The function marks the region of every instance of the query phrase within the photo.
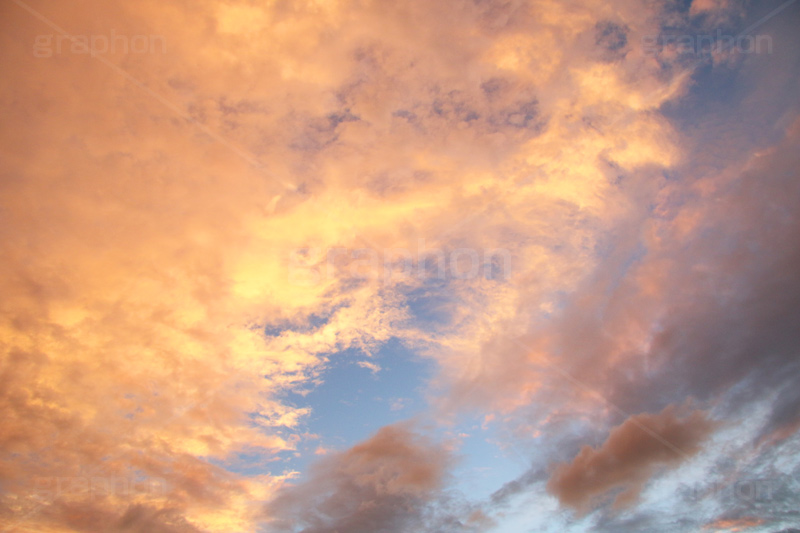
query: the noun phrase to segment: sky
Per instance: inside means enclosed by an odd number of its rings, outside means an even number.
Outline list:
[[[109,0],[1,0],[0,19],[0,532],[239,533],[799,532],[800,521],[800,2],[794,0]]]

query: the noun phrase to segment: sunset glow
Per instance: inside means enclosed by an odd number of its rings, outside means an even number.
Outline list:
[[[795,0],[139,0],[1,0],[0,5],[0,171],[0,532],[270,533],[799,532],[800,498],[800,3]]]

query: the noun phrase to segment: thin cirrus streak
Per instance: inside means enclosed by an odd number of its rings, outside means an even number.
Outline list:
[[[798,305],[798,79],[797,2],[691,1],[626,2],[519,0],[230,2],[69,4],[15,0],[2,6],[2,176],[0,182],[1,275],[0,524],[4,531],[324,532],[425,531],[793,531],[798,500]]]

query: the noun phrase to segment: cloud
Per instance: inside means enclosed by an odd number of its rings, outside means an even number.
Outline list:
[[[308,479],[296,485],[284,487],[267,506],[266,513],[271,523],[271,531],[301,531],[305,533],[344,531],[356,533],[378,531],[429,531],[432,523],[446,522],[451,524],[449,531],[467,531],[468,527],[460,523],[456,518],[439,513],[436,507],[443,496],[442,492],[453,458],[445,448],[420,434],[406,423],[382,427],[375,435],[343,452],[329,455],[312,466]]]
[[[37,529],[41,518],[54,528],[116,527],[216,531],[254,530],[263,516],[259,505],[293,477],[240,464],[249,454],[270,462],[298,452],[315,407],[286,402],[287,393],[305,393],[324,380],[328,365],[346,349],[371,355],[395,337],[438,364],[434,403],[441,421],[470,410],[505,428],[512,444],[545,434],[536,466],[500,495],[533,487],[547,463],[576,453],[585,435],[629,427],[596,402],[599,394],[630,412],[656,412],[691,395],[729,415],[740,412],[767,390],[778,392],[760,435],[765,443],[788,439],[797,428],[795,381],[797,233],[796,127],[779,143],[796,116],[794,27],[775,32],[775,54],[698,67],[665,54],[645,54],[641,40],[669,26],[709,25],[729,11],[727,2],[480,1],[339,2],[216,2],[166,6],[149,0],[132,5],[92,1],[79,10],[66,4],[26,3],[74,35],[154,35],[165,38],[166,53],[103,55],[139,83],[87,55],[72,54],[67,46],[46,58],[33,54],[36,41],[57,31],[13,2],[3,7],[0,55],[9,81],[2,85],[4,168],[0,181],[0,294],[0,376],[2,519]],[[435,523],[468,528],[462,504],[448,501],[436,446],[406,427],[392,426],[359,447],[327,457],[317,468],[321,493],[305,483],[280,494],[298,510],[301,493],[312,495],[309,529],[352,520],[359,528],[385,511],[396,526]],[[422,242],[435,253],[501,250],[504,276],[432,279],[403,272],[394,278],[352,276],[353,256],[326,265],[328,250],[413,251]],[[81,493],[41,499],[36,480],[129,476],[166,482],[163,494],[117,495],[81,508]],[[428,467],[431,484],[412,482],[399,471],[414,462]],[[726,76],[769,82],[726,92]],[[342,488],[349,516],[335,517],[333,487]],[[279,516],[288,528],[304,522],[300,510]],[[646,475],[647,455],[629,478]],[[710,75],[711,96],[696,89]]]
[[[691,3],[690,14],[695,15],[699,13],[710,11],[721,10],[728,8],[728,0],[693,0]]]
[[[370,361],[358,361],[357,364],[359,367],[364,368],[370,370],[373,374],[377,374],[381,369],[381,368],[378,364],[369,362]]]
[[[42,527],[54,527],[48,531],[70,531],[87,532],[95,531],[99,528],[110,533],[142,533],[146,532],[163,533],[199,533],[203,531],[193,526],[185,520],[180,511],[174,509],[153,507],[145,505],[132,505],[118,514],[101,505],[86,503],[59,503],[44,512]]]
[[[734,520],[717,520],[712,523],[706,525],[703,529],[718,531],[732,531],[730,532],[746,531],[751,528],[757,527],[763,524],[764,521],[756,518],[745,518]]]
[[[587,512],[598,498],[613,489],[624,489],[615,497],[615,506],[629,505],[636,500],[644,485],[660,466],[673,466],[689,458],[700,450],[700,445],[713,430],[714,425],[703,412],[695,411],[682,417],[672,405],[657,414],[642,414],[632,416],[611,431],[606,441],[597,449],[585,445],[571,463],[556,466],[547,484],[547,489],[557,497],[563,505],[569,506],[581,512]]]
[[[467,405],[509,410],[504,419],[519,448],[536,446],[531,468],[497,492],[497,507],[506,505],[512,496],[537,491],[547,457],[567,460],[609,427],[622,423],[611,406],[631,412],[655,412],[693,397],[720,418],[747,420],[754,404],[763,405],[768,414],[763,430],[748,431],[746,439],[768,436],[771,443],[789,439],[797,430],[794,387],[798,371],[791,347],[797,345],[797,286],[790,272],[797,270],[797,217],[791,214],[797,201],[797,146],[796,97],[784,98],[783,91],[796,82],[796,47],[786,46],[775,56],[755,58],[738,67],[738,76],[759,79],[768,71],[780,76],[777,86],[752,85],[723,103],[717,91],[731,71],[713,70],[711,87],[696,87],[669,113],[686,138],[687,159],[659,176],[651,175],[653,188],[627,189],[638,197],[644,209],[628,211],[628,222],[615,226],[585,277],[543,309],[539,295],[532,292],[515,311],[519,314],[496,323],[478,355],[466,360],[476,369],[457,384],[456,397]],[[738,463],[736,468],[758,477],[758,471],[789,448],[763,449],[756,464]],[[779,41],[789,32],[788,24],[768,28]],[[641,519],[656,529],[661,523],[643,509]],[[725,446],[715,450],[721,461],[737,454]],[[622,527],[622,520],[609,520],[608,532]],[[762,112],[780,126],[761,124]],[[735,124],[752,115],[749,126],[739,129]],[[767,509],[760,510],[766,520],[774,520]],[[775,108],[758,105],[763,101],[776,102]],[[686,523],[701,526],[685,516]]]

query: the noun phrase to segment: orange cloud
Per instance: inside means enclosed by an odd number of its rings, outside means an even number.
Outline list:
[[[763,524],[764,520],[752,517],[739,518],[741,519],[731,520],[721,519],[706,525],[702,528],[705,530],[711,530],[717,532],[736,532],[745,531]]]
[[[94,527],[218,531],[253,530],[264,515],[254,502],[270,499],[292,475],[237,475],[219,466],[245,451],[273,459],[296,448],[313,408],[290,405],[281,399],[286,390],[307,390],[324,378],[326,363],[339,352],[356,348],[369,355],[395,336],[437,362],[449,395],[439,403],[444,413],[472,407],[509,414],[551,388],[547,365],[603,354],[595,368],[607,368],[652,341],[647,325],[659,313],[644,297],[630,297],[637,309],[610,306],[615,318],[600,328],[596,317],[572,316],[565,322],[583,335],[565,342],[550,320],[597,269],[609,234],[637,225],[662,184],[661,169],[681,163],[684,149],[659,109],[689,86],[688,69],[664,68],[635,45],[660,26],[654,10],[632,2],[398,2],[199,2],[189,7],[146,0],[134,5],[91,0],[81,5],[7,2],[3,8],[0,56],[8,80],[1,87],[4,171],[0,181],[0,294],[1,379],[0,473],[7,489],[0,505],[3,523],[58,530]],[[388,511],[440,488],[444,474],[436,447],[404,428],[392,427],[320,466],[339,485],[370,497],[389,496]],[[512,259],[508,279],[453,279],[438,293],[419,277],[359,280],[323,262],[330,249],[414,250],[421,239],[436,251],[502,249]],[[37,57],[33,46],[59,46],[58,32],[47,20],[73,35],[156,35],[166,42],[165,53],[131,54],[118,50],[97,58],[52,48],[50,57]],[[111,495],[87,505],[81,492],[42,499],[36,480],[122,478],[130,476],[164,482],[164,492]],[[644,292],[655,298],[667,292],[667,260],[636,272]],[[415,319],[410,293],[430,295],[441,325]],[[308,258],[310,284],[293,279],[293,253]],[[675,223],[688,235],[703,219],[688,214]],[[616,44],[598,39],[598,20],[614,30]],[[602,306],[604,295],[589,294],[586,309]],[[634,478],[656,459],[644,453]],[[585,337],[599,331],[597,343],[587,350]],[[377,372],[379,361],[358,363]],[[332,506],[336,497],[313,493]]]

